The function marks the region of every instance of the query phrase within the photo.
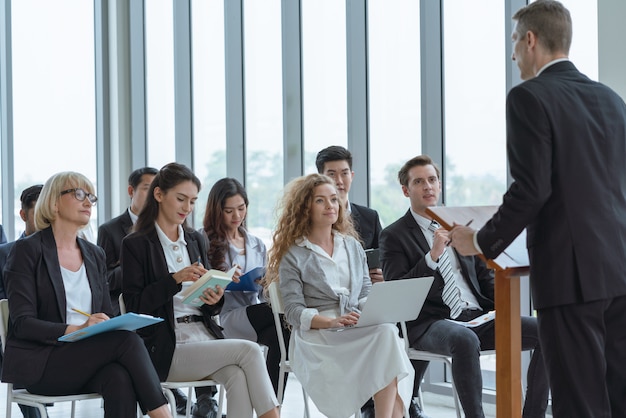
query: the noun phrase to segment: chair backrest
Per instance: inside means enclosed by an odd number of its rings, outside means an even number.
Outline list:
[[[0,352],[3,353],[5,348],[8,330],[9,314],[9,307],[7,299],[0,299],[0,330],[1,346],[2,350]]]
[[[280,351],[281,353],[281,362],[286,362],[287,353],[286,346],[284,342],[283,329],[283,322],[279,314],[283,314],[284,312],[283,300],[278,287],[278,283],[274,282],[271,282],[268,288],[268,292],[270,301],[270,304],[274,318],[275,325],[277,333]]]
[[[284,306],[282,296],[278,287],[278,283],[273,282],[268,286],[268,291],[270,299],[270,304],[273,310],[280,314],[284,313]]]
[[[120,294],[118,298],[120,311],[120,314],[124,314],[127,312],[126,309],[125,303],[123,298],[123,294]]]

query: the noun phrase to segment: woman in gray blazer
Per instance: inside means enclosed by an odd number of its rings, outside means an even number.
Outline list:
[[[278,282],[283,297],[286,319],[293,328],[290,354],[292,369],[305,389],[320,411],[330,417],[348,417],[373,396],[376,416],[396,418],[408,416],[407,409],[411,398],[413,383],[413,370],[394,323],[347,329],[358,321],[360,309],[370,291],[371,283],[364,251],[358,240],[350,219],[344,212],[345,205],[339,203],[336,186],[331,178],[316,173],[293,180],[286,188],[270,254],[266,279],[268,283]]]

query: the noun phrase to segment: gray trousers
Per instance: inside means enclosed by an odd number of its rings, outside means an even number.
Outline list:
[[[176,346],[167,381],[178,381],[201,380],[210,378],[225,386],[228,406],[227,415],[242,418],[253,417],[253,409],[260,416],[278,405],[271,382],[269,378],[262,350],[258,344],[249,341],[236,339],[224,339],[181,344]]]

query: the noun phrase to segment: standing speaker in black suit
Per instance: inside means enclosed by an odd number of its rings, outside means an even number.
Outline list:
[[[517,22],[512,35],[515,60],[525,81],[511,90],[507,98],[507,154],[513,181],[499,209],[489,222],[477,232],[468,227],[456,227],[451,233],[452,245],[466,255],[481,252],[488,258],[496,258],[526,227],[532,297],[538,313],[540,337],[552,391],[554,417],[626,417],[626,256],[626,104],[614,91],[580,73],[567,58],[573,33],[569,11],[556,1],[537,1],[519,10],[513,17]]]

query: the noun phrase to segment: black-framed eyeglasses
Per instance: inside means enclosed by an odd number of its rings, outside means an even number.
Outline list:
[[[95,205],[98,199],[94,194],[86,192],[86,191],[81,188],[73,188],[71,189],[64,190],[59,194],[63,195],[66,194],[73,193],[75,198],[80,201],[84,201],[86,197],[92,205]]]

